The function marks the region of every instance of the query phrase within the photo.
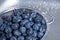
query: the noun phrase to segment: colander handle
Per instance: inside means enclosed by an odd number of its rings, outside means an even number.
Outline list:
[[[50,24],[54,22],[53,15],[52,16],[50,12],[50,14],[48,13],[42,15],[45,17],[47,24]]]

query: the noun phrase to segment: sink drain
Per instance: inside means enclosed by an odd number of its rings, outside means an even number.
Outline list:
[[[46,21],[42,15],[37,12],[34,11],[34,10],[22,8],[20,9],[16,9],[12,10],[13,12],[11,15],[6,15],[5,17],[4,13],[1,17],[0,22],[0,40],[5,40],[3,39],[8,40],[41,40],[41,38],[45,35],[47,27],[46,22]],[[7,13],[9,14],[9,12]],[[6,14],[6,13],[5,12],[5,14]]]

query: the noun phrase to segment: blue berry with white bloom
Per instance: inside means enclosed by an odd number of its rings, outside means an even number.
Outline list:
[[[32,40],[37,40],[37,37],[32,37]]]
[[[0,21],[0,26],[3,24],[3,20],[1,18]]]
[[[26,36],[27,36],[27,33],[26,32],[21,35]]]
[[[26,19],[22,20],[20,24],[23,25],[24,25],[28,22],[30,22]]]
[[[12,40],[16,40],[18,39],[14,36],[13,36],[9,39]]]
[[[27,35],[26,40],[32,40],[32,36],[28,36]]]
[[[13,12],[14,16],[18,16],[22,14],[19,9],[14,9]]]
[[[45,19],[41,19],[43,20],[41,21],[44,26],[46,23]]]
[[[39,30],[39,29],[41,26],[41,24],[34,24],[33,27],[34,30]]]
[[[6,36],[7,38],[11,38],[12,37],[12,33],[7,33]]]
[[[20,31],[18,30],[14,30],[13,34],[18,37],[19,36],[21,35]]]
[[[33,11],[32,10],[31,17],[36,17],[36,15],[37,13]]]
[[[24,37],[25,36],[22,36],[18,37],[18,40],[25,40]]]
[[[30,35],[32,35],[33,31],[33,29],[31,27],[28,31],[27,29],[27,34]]]
[[[38,37],[41,38],[43,37],[44,33],[42,32],[38,32]]]
[[[0,30],[3,31],[4,31],[4,30],[6,26],[6,24],[2,24],[0,27]]]
[[[32,21],[30,23],[32,27],[34,24],[34,22]]]
[[[26,32],[26,28],[22,26],[21,26],[19,30],[20,30],[21,33],[25,33]]]
[[[11,21],[12,20],[11,16],[6,16],[5,20],[7,21]]]
[[[26,14],[22,14],[22,18],[28,19],[29,18],[29,14],[28,13]]]
[[[2,19],[5,21],[11,21],[12,20],[11,16],[7,15],[9,16],[2,16]]]
[[[37,37],[37,31],[33,31],[32,35],[33,37]]]
[[[13,30],[18,29],[19,25],[20,24],[16,23],[11,25],[12,29],[15,29]]]
[[[25,25],[26,28],[30,28],[31,27],[31,23],[29,22],[28,21]]]
[[[21,21],[22,19],[22,17],[20,16],[13,16],[13,22],[17,22],[16,23]]]
[[[29,17],[29,21],[33,21],[33,18],[31,17]]]
[[[8,25],[5,29],[6,34],[7,33],[11,33],[12,31],[11,27],[9,26]]]
[[[38,15],[34,18],[34,22],[36,23],[40,23],[43,18],[40,14],[36,14]]]

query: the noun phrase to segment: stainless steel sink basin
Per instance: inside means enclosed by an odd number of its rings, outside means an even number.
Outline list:
[[[29,8],[39,11],[37,12],[42,12],[42,15],[48,19],[45,19],[49,21],[47,23],[48,25],[47,24],[48,29],[46,35],[41,39],[44,40],[60,40],[60,17],[59,19],[60,15],[60,0],[48,0],[42,1],[44,0],[40,1],[42,0],[7,0],[3,3],[1,3],[0,8],[0,15],[4,13],[5,12],[12,10],[16,8],[16,9],[23,8]],[[52,17],[53,21],[54,19],[53,23],[49,24],[51,20],[50,18]],[[47,15],[49,16],[46,16]]]

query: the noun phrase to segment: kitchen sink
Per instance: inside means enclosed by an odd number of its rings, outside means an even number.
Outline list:
[[[27,8],[32,9],[38,12],[45,18],[47,22],[47,31],[43,38],[40,40],[60,40],[60,17],[59,19],[60,15],[60,0],[3,0],[2,4],[0,1],[0,16],[6,12],[10,11],[10,10],[22,8]],[[42,13],[40,13],[40,12],[41,12]],[[9,14],[10,14],[10,13],[9,12]]]

